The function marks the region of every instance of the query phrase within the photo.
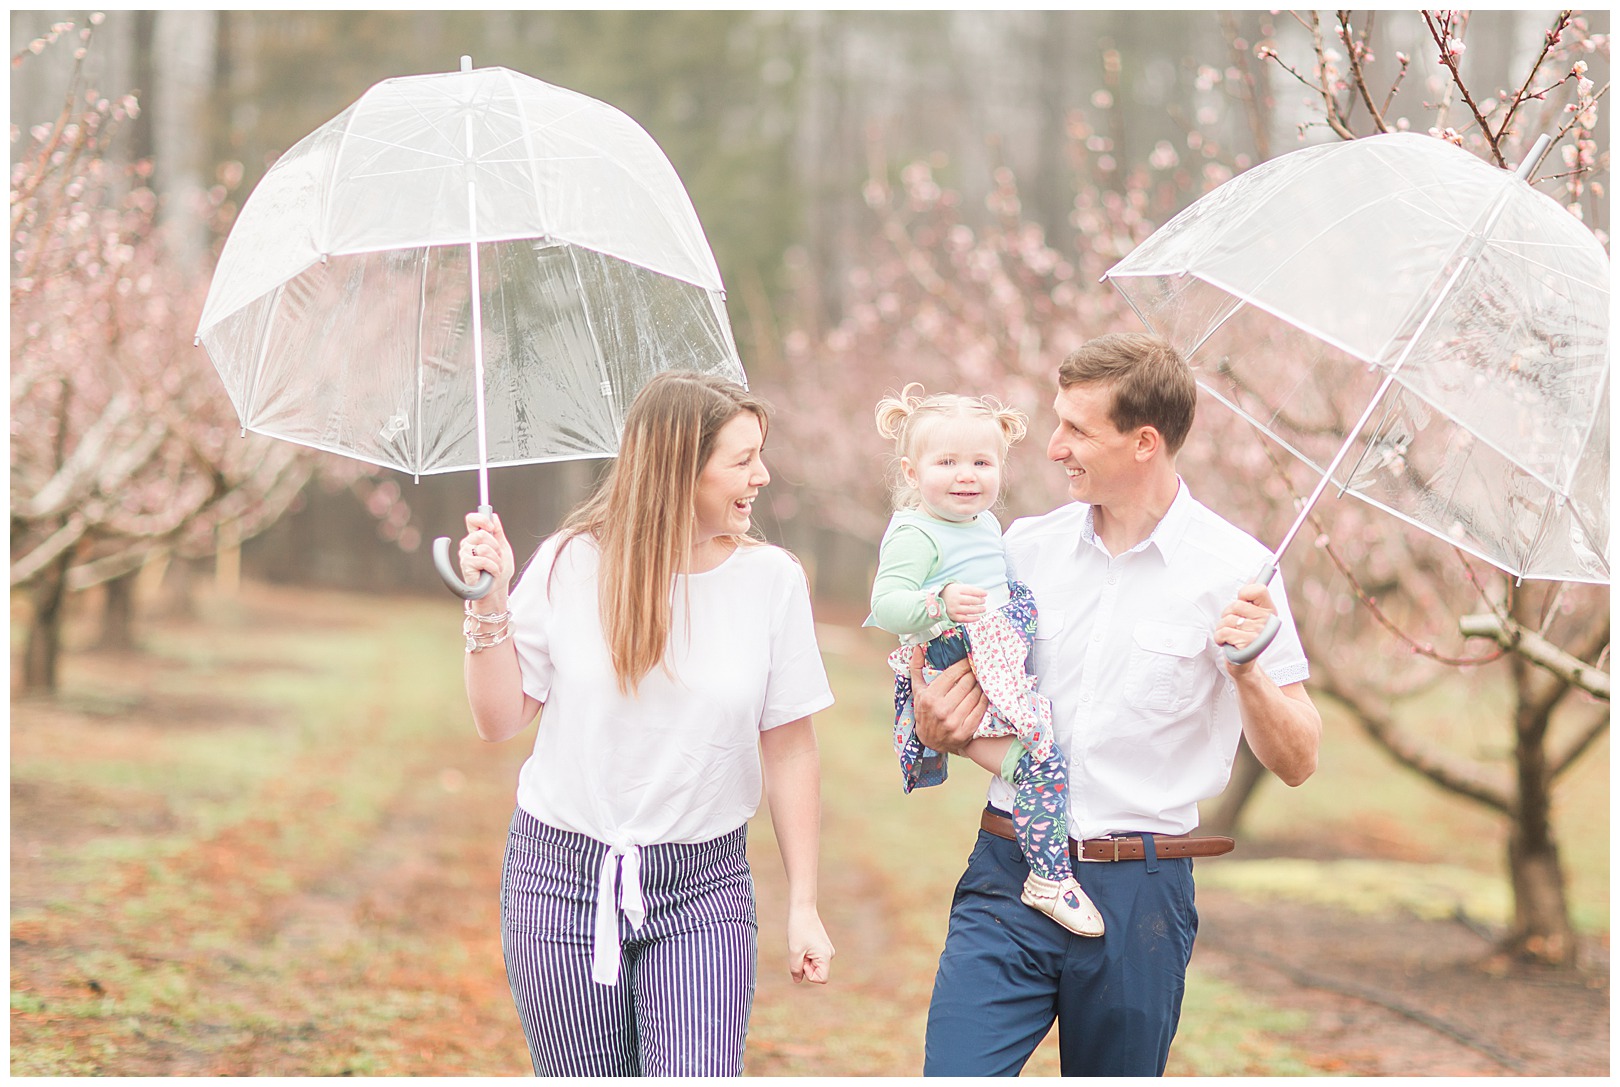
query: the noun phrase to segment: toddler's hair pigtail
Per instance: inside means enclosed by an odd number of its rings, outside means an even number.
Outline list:
[[[897,396],[886,396],[879,401],[875,410],[875,420],[878,432],[884,439],[897,440],[903,435],[907,421],[923,402],[920,394],[923,388],[920,383],[913,382],[905,385]],[[911,393],[914,388],[918,394]]]
[[[986,396],[980,398],[993,420],[1000,430],[1008,447],[1020,442],[1028,433],[1028,423],[1026,414],[1018,409],[1004,404],[994,397]]]

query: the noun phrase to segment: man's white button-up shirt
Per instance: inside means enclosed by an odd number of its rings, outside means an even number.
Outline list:
[[[1076,840],[1129,832],[1186,833],[1197,828],[1197,802],[1220,794],[1228,780],[1242,729],[1237,697],[1213,636],[1221,613],[1270,556],[1267,548],[1196,501],[1182,482],[1171,507],[1146,541],[1113,557],[1095,534],[1091,506],[1077,502],[1012,524],[1006,534],[1010,571],[1031,589],[1039,612],[1030,666],[1039,678],[1039,690],[1053,702],[1055,737],[1069,764],[1069,831]],[[1269,591],[1283,625],[1257,663],[1278,686],[1305,681],[1309,670],[1280,578],[1272,580]],[[1001,810],[1011,810],[1012,790],[999,778],[992,778],[988,801]]]

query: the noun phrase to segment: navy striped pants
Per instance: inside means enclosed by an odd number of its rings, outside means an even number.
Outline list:
[[[599,871],[609,846],[592,838],[548,826],[519,808],[512,818],[504,864],[501,898],[503,944],[509,980],[537,1076],[732,1076],[741,1074],[744,1039],[755,989],[757,962],[757,928],[751,875],[745,855],[746,826],[706,843],[645,845],[640,851],[640,881],[646,916],[638,929],[619,915],[621,954],[618,983],[606,986],[592,981],[593,930]]]

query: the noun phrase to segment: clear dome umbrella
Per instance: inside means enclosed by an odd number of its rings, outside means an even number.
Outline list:
[[[1291,152],[1234,178],[1169,221],[1106,274],[1149,328],[1167,339],[1191,362],[1201,386],[1320,474],[1318,485],[1256,582],[1265,583],[1325,489],[1351,494],[1518,577],[1604,583],[1609,582],[1609,258],[1592,231],[1527,181],[1551,141],[1544,135],[1516,173],[1499,169],[1442,140],[1413,134],[1388,134]],[[1233,660],[1253,659],[1274,634],[1274,625],[1243,653],[1227,650]]]
[[[464,56],[460,72],[387,79],[283,154],[247,199],[221,253],[197,331],[246,429],[420,476],[477,469],[481,511],[489,511],[488,467],[617,455],[623,412],[647,378],[664,369],[690,369],[745,382],[727,317],[719,272],[685,188],[655,141],[629,117],[602,102],[503,68],[474,69]],[[490,577],[466,587],[450,565],[448,537],[434,544],[435,564],[451,589],[469,600],[488,593]]]

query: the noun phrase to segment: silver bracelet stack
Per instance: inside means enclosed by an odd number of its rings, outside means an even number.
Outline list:
[[[511,611],[505,611],[487,615],[474,611],[469,600],[465,605],[463,628],[466,653],[473,653],[499,645],[510,637],[510,627]]]

